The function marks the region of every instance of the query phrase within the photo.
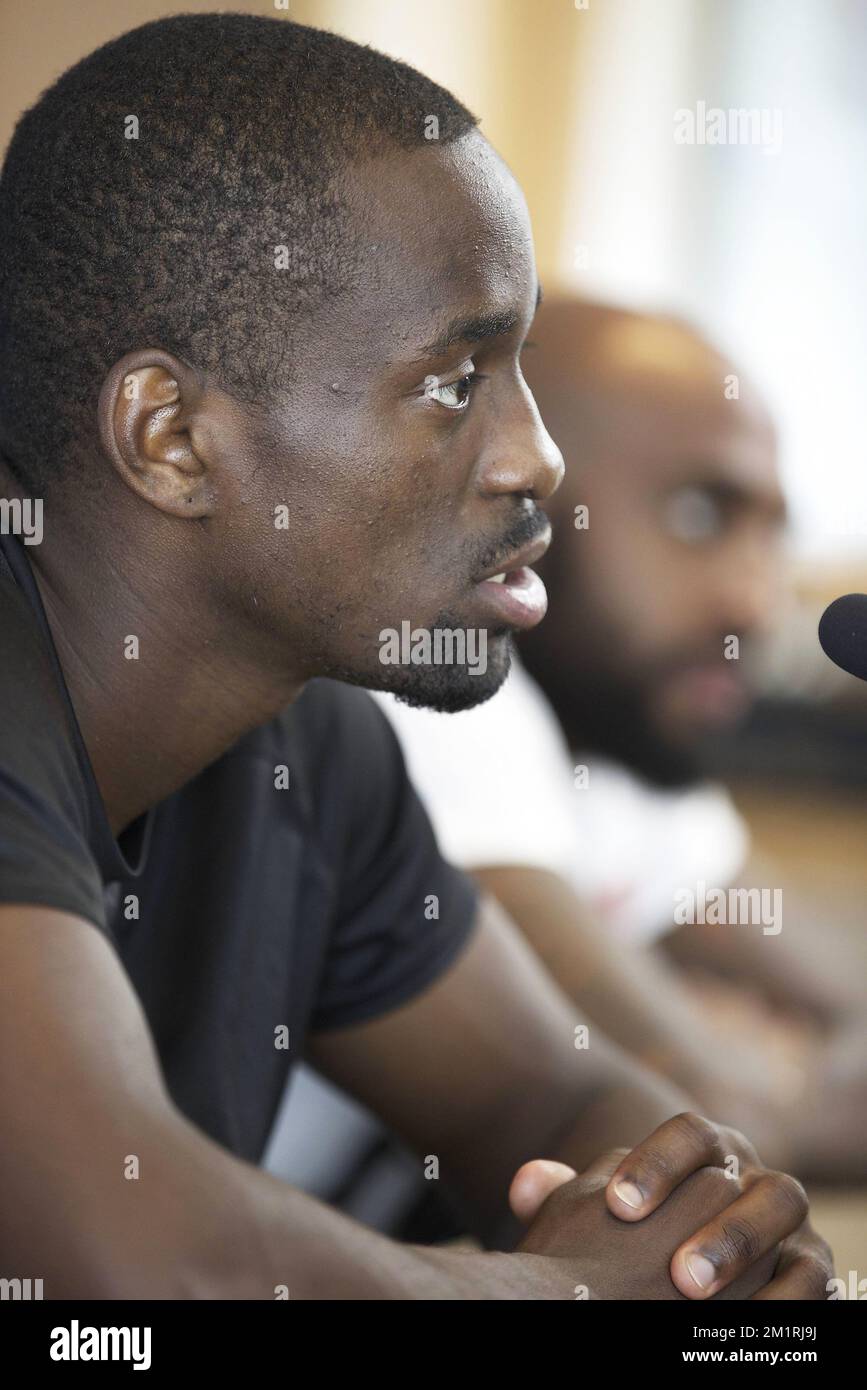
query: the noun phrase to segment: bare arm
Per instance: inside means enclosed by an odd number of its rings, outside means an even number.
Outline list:
[[[445,1260],[385,1239],[221,1149],[182,1116],[168,1096],[142,1010],[111,947],[90,923],[40,906],[0,908],[0,1089],[4,1118],[4,1142],[0,1149],[0,1245],[3,1277],[39,1274],[48,1298],[274,1298],[277,1286],[286,1285],[292,1298],[556,1297],[566,1281],[552,1262],[489,1254]]]
[[[0,1091],[6,1128],[0,1152],[0,1244],[5,1278],[38,1273],[49,1298],[274,1298],[282,1285],[292,1298],[569,1298],[574,1284],[591,1278],[603,1297],[623,1259],[622,1223],[597,1220],[605,1200],[600,1192],[570,1196],[570,1237],[542,1232],[533,1250],[507,1254],[430,1251],[389,1241],[222,1150],[180,1115],[167,1093],[142,1010],[110,945],[89,923],[44,907],[0,907]],[[498,1146],[525,1153],[523,1114],[532,1145],[554,1119],[558,1134],[568,1130],[574,1113],[568,1079],[574,1068],[557,1061],[565,1002],[552,985],[524,990],[513,968],[526,958],[495,944],[507,925],[483,924],[477,939],[431,992],[378,1023],[374,1046],[366,1049],[357,1029],[347,1030],[349,1047],[329,1044],[337,1071],[367,1054],[367,1091],[408,1122],[433,1098],[432,1124],[415,1123],[424,1148],[434,1142],[469,1175],[474,1155],[482,1180],[467,1179],[488,1210],[496,1210],[501,1172]],[[630,1246],[636,1295],[651,1287],[679,1296],[667,1274],[671,1248],[715,1213],[701,1172],[709,1152],[693,1146],[664,1167],[666,1183],[690,1183],[691,1205],[673,1224],[666,1215]],[[754,1288],[766,1253],[801,1220],[779,1209],[780,1182],[764,1173],[765,1196],[750,1216],[757,1238],[747,1262]],[[599,1133],[563,1143],[563,1155],[571,1160],[603,1143]],[[452,1035],[418,1036],[418,1024],[453,1024]],[[500,1075],[470,1065],[475,1050],[499,1063]],[[720,1288],[744,1266],[744,1257],[720,1272]],[[476,1074],[468,1088],[461,1071],[464,1060]],[[489,1136],[480,1125],[495,1118],[500,1132]],[[407,1068],[401,1044],[418,1065]],[[659,1206],[648,1179],[649,1205]],[[504,1006],[494,996],[503,984]],[[487,1087],[495,1098],[485,1110]]]
[[[619,1043],[692,1095],[700,1111],[742,1130],[752,1138],[766,1161],[809,1178],[851,1182],[863,1174],[867,1016],[842,1011],[841,1018],[849,1023],[824,1047],[815,1047],[800,1070],[763,1054],[730,1027],[726,1034],[708,1029],[690,993],[665,959],[615,943],[591,917],[569,884],[552,873],[521,866],[478,869],[476,878],[501,901],[566,994]],[[826,975],[814,963],[820,932],[804,933],[804,922],[790,920],[788,895],[784,901],[783,930],[776,936],[762,936],[760,928],[684,927],[683,933],[716,933],[708,947],[719,957],[729,957],[729,973],[756,956],[772,979],[778,962],[782,979],[793,991],[802,970],[814,975],[814,997]],[[850,969],[845,993],[852,997],[862,993],[863,971]],[[615,1107],[616,1126],[617,1088],[599,1103]],[[692,959],[702,959],[699,940]],[[843,1004],[844,990],[835,997]]]
[[[439,1157],[441,1178],[462,1193],[483,1238],[505,1241],[512,1233],[502,1218],[505,1190],[524,1161],[545,1157],[574,1170],[584,1169],[605,1149],[620,1151],[598,1215],[606,1213],[601,1258],[589,1280],[606,1297],[659,1295],[615,1292],[624,1273],[623,1221],[643,1223],[658,1210],[666,1230],[670,1210],[667,1197],[702,1171],[739,1165],[744,1185],[721,1178],[729,1197],[670,1242],[662,1286],[690,1297],[723,1296],[783,1239],[781,1271],[766,1288],[767,1297],[822,1297],[829,1266],[827,1250],[805,1222],[806,1200],[794,1179],[766,1170],[743,1135],[684,1111],[683,1097],[671,1084],[638,1066],[592,1027],[587,1051],[574,1048],[574,1030],[582,1018],[501,909],[487,898],[474,939],[447,975],[413,1003],[369,1024],[314,1037],[309,1051],[316,1065],[376,1110],[423,1155]],[[715,1266],[714,1285],[701,1290],[687,1272],[687,1260],[699,1252]],[[547,1219],[548,1201],[541,1208],[544,1248],[569,1250],[572,1236]],[[574,1249],[586,1270],[592,1229],[583,1205]],[[637,1207],[614,1191],[620,1179],[641,1192]],[[536,1205],[520,1201],[524,1220]],[[654,1133],[634,1150],[639,1138],[654,1126]]]
[[[308,1051],[311,1062],[338,1084],[368,1104],[421,1153],[439,1159],[441,1178],[463,1197],[472,1228],[484,1239],[503,1239],[507,1187],[516,1169],[531,1157],[557,1157],[579,1168],[605,1149],[636,1142],[668,1117],[690,1107],[686,1095],[635,1062],[591,1026],[587,1050],[575,1049],[575,1029],[583,1020],[498,905],[487,898],[475,936],[454,969],[418,999],[388,1015],[361,1026],[313,1036]]]
[[[737,1060],[730,1046],[721,1059],[718,1038],[707,1029],[695,1004],[672,970],[649,954],[613,941],[567,882],[550,871],[524,866],[479,867],[474,874],[480,884],[500,901],[557,982],[578,1009],[596,1021],[612,1039],[640,1061],[662,1073],[712,1113],[718,1090],[738,1077]],[[754,1075],[753,1059],[742,1059],[741,1079]]]
[[[863,1018],[867,1012],[867,992],[864,987],[864,959],[854,954],[844,928],[828,920],[827,910],[819,903],[811,903],[793,884],[787,884],[779,866],[755,856],[746,867],[735,888],[780,890],[782,909],[781,930],[776,934],[765,934],[760,926],[729,929],[705,923],[689,924],[666,936],[662,944],[667,954],[680,965],[699,966],[732,981],[745,981],[760,988],[776,1005],[800,1014],[809,1014],[818,1024],[831,1028],[850,1018]]]

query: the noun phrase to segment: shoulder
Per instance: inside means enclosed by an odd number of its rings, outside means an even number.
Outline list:
[[[370,831],[370,821],[380,822],[402,797],[408,780],[400,745],[387,720],[368,692],[331,679],[317,678],[309,681],[298,698],[269,723],[256,729],[233,748],[227,758],[252,757],[274,768],[285,766],[295,793],[292,804],[321,841],[330,843],[331,850]]]
[[[0,735],[5,734],[4,744],[11,746],[20,734],[31,729],[43,736],[53,730],[57,738],[68,741],[69,733],[65,709],[45,639],[29,601],[12,579],[0,574]]]
[[[288,726],[294,757],[301,763],[306,780],[320,799],[338,800],[350,822],[365,817],[399,798],[408,779],[400,744],[386,717],[369,692],[331,679],[320,678],[310,681],[288,714]]]
[[[377,752],[394,743],[389,724],[370,692],[336,680],[318,678],[310,681],[290,711],[290,727],[300,730],[317,744],[324,741],[328,746],[351,747],[354,754],[364,755],[365,747],[355,747],[356,741],[372,740]]]
[[[44,635],[29,601],[12,580],[0,576],[0,900],[50,905],[101,922],[101,884],[89,842],[90,831],[87,795],[67,712]]]

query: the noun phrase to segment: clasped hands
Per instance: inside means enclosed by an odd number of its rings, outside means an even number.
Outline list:
[[[562,1259],[565,1290],[571,1284],[571,1297],[598,1299],[723,1299],[810,1300],[827,1298],[827,1284],[834,1274],[832,1252],[809,1224],[807,1199],[801,1184],[789,1175],[764,1168],[751,1144],[737,1131],[687,1112],[665,1122],[636,1148],[609,1151],[580,1173],[560,1162],[536,1159],[523,1165],[514,1176],[508,1195],[513,1214],[528,1226],[516,1252]]]

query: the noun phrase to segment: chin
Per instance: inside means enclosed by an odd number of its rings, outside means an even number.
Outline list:
[[[478,660],[474,663],[400,665],[379,667],[378,678],[368,680],[368,688],[388,691],[403,703],[416,707],[451,713],[469,709],[486,702],[500,689],[510,671],[512,650],[511,639],[508,633],[490,636],[484,662]]]

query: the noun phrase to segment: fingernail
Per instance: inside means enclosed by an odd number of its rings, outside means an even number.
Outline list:
[[[614,1190],[618,1197],[627,1205],[632,1208],[640,1208],[644,1203],[644,1197],[641,1191],[635,1184],[625,1181],[620,1181],[614,1184]]]
[[[686,1257],[686,1264],[690,1274],[694,1281],[701,1289],[705,1290],[713,1284],[717,1277],[717,1269],[707,1258],[699,1254],[691,1254]]]

